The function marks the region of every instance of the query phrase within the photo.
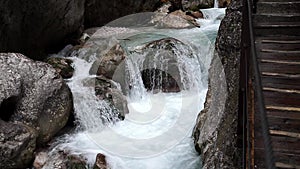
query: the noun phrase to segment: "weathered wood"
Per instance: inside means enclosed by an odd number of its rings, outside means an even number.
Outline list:
[[[285,89],[300,90],[300,78],[292,78],[277,76],[262,76],[262,81],[263,87],[272,87],[276,88]]]
[[[253,15],[254,19],[254,27],[256,51],[258,59],[265,105],[274,155],[277,168],[299,168],[300,164],[300,32],[300,16],[300,11],[298,7],[300,4],[300,0],[259,0],[257,3],[257,13]],[[251,146],[254,151],[254,164],[251,168],[266,168],[265,161],[265,149],[262,134],[260,114],[257,110],[257,102],[254,97],[253,100],[249,101],[250,110],[254,110],[254,117],[249,116],[249,118],[254,125],[250,132],[254,131],[254,137],[249,140]],[[254,102],[256,104],[250,104]]]
[[[266,51],[264,52],[260,52],[258,58],[259,59],[267,59],[271,60],[288,61],[299,62],[300,60],[300,54],[298,53],[276,53],[269,51],[270,52]]]
[[[272,49],[274,50],[279,49],[289,51],[299,51],[300,49],[300,43],[296,43],[299,41],[276,41],[272,43],[270,43],[270,39],[268,43],[264,40],[265,41],[261,41],[260,46],[260,50],[263,51],[267,49]],[[280,42],[286,42],[284,43],[278,43]]]
[[[278,162],[275,163],[276,167],[280,168],[293,169],[300,169],[300,166],[298,165],[289,164]]]
[[[300,108],[300,94],[294,93],[279,92],[273,91],[263,91],[264,96],[266,105],[275,106],[287,107],[291,107]]]
[[[274,130],[270,130],[270,134],[273,135],[278,135],[292,137],[299,138],[300,140],[300,133],[290,132],[284,131]],[[297,147],[299,145],[297,142]]]
[[[261,62],[259,66],[261,71],[264,72],[269,72],[278,73],[289,74],[300,75],[300,66],[297,64],[287,64],[277,63]]]
[[[268,107],[266,108],[267,112],[267,116],[272,118],[287,119],[285,118],[291,119],[300,120],[300,111],[294,111],[282,110]]]

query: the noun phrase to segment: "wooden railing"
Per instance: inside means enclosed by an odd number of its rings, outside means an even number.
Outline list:
[[[262,135],[264,145],[265,159],[265,165],[267,169],[275,169],[274,159],[272,145],[269,132],[269,127],[265,107],[265,103],[262,90],[261,75],[258,64],[255,43],[255,38],[253,24],[253,13],[256,9],[256,2],[252,0],[243,0],[243,15],[242,44],[242,51],[240,61],[240,84],[239,121],[239,128],[242,128],[242,131],[237,131],[243,136],[241,141],[243,158],[242,161],[242,169],[251,168],[255,166],[251,166],[251,157],[250,152],[251,152],[250,139],[250,130],[248,118],[248,87],[249,83],[248,82],[251,73],[251,78],[254,78],[255,103],[257,104],[257,111],[259,111],[260,117]]]

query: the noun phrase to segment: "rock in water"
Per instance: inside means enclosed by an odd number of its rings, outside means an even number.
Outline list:
[[[193,51],[185,44],[183,42],[173,38],[164,38],[159,40],[153,41],[147,44],[138,51],[136,51],[138,54],[146,56],[143,64],[142,78],[146,89],[151,91],[156,89],[160,90],[164,92],[178,92],[184,89],[189,89],[184,87],[186,86],[185,81],[182,81],[183,77],[181,75],[188,70],[184,69],[187,67],[181,60],[185,58],[193,58]]]
[[[116,70],[120,63],[124,61],[125,57],[126,57],[125,52],[122,47],[118,44],[116,44],[104,55],[98,61],[93,64],[93,67],[98,66],[97,75],[102,75],[111,80]]]
[[[123,94],[122,91],[115,86],[113,81],[109,79],[103,77],[99,77],[95,79],[95,92],[96,96],[102,100],[106,100],[109,103],[114,115],[116,115],[119,119],[123,120],[125,119],[125,115],[129,113],[129,110],[127,106],[127,102],[126,98]],[[106,122],[113,120],[111,119],[105,119]]]
[[[42,168],[45,164],[47,161],[49,157],[48,156],[48,151],[47,153],[45,152],[41,152],[43,151],[36,153],[35,158],[33,165],[34,168],[37,169],[42,169]]]
[[[73,61],[69,59],[56,57],[51,57],[46,60],[47,63],[53,66],[53,68],[55,68],[58,73],[65,79],[71,78],[72,77],[74,72],[74,68],[71,65]]]
[[[33,164],[35,169],[86,169],[90,168],[88,164],[88,160],[84,157],[82,155],[74,154],[67,150],[61,150],[57,149],[53,150],[54,149],[49,149],[47,150],[43,150],[37,153]],[[53,154],[53,151],[55,151],[55,154]],[[52,154],[51,156],[49,155]]]
[[[163,7],[157,10],[152,18],[150,22],[154,24],[158,28],[164,28],[177,29],[192,28],[199,27],[199,26],[194,17],[186,14],[186,13],[181,10],[174,11],[168,14],[166,13],[165,12],[163,8],[166,6],[163,6]]]
[[[99,153],[98,155],[97,153],[96,161],[94,165],[93,169],[109,169],[109,167],[107,165],[106,159],[105,155]]]
[[[21,54],[11,53],[0,53],[0,72],[6,72],[0,74],[0,101],[1,105],[0,110],[0,117],[1,119],[10,123],[21,123],[34,129],[37,134],[37,144],[44,144],[50,140],[57,132],[65,126],[73,109],[73,104],[71,91],[60,76],[51,65],[41,62],[35,62]]]

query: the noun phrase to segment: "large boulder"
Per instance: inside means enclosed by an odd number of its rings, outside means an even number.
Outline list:
[[[203,169],[223,168],[226,169],[238,168],[239,155],[237,145],[237,123],[238,109],[239,87],[239,70],[240,66],[239,62],[241,53],[242,6],[242,0],[234,0],[228,8],[225,17],[221,23],[216,42],[216,52],[213,58],[209,74],[209,87],[204,110],[199,114],[193,134],[195,141],[195,148],[201,153],[203,164]]]
[[[30,165],[32,159],[33,153],[36,147],[36,137],[37,139],[36,133],[33,129],[27,126],[21,124],[15,123],[8,123],[0,119],[0,160],[1,160],[0,164],[0,168],[10,169],[17,168],[24,168],[29,165]]]
[[[61,77],[51,65],[41,62],[31,60],[21,54],[9,53],[0,53],[0,71],[5,73],[0,73],[0,101],[1,105],[0,110],[0,118],[5,121],[13,123],[21,123],[34,129],[37,133],[37,142],[39,145],[47,142],[61,129],[65,126],[68,120],[69,116],[73,109],[72,95],[70,90]]]
[[[147,44],[142,48],[138,51],[136,51],[139,55],[143,55],[145,58],[143,62],[142,74],[142,78],[146,89],[151,91],[152,90],[160,90],[164,92],[178,92],[183,89],[187,89],[189,88],[184,88],[185,84],[182,80],[183,78],[181,75],[185,74],[179,71],[186,71],[184,69],[186,65],[180,61],[185,57],[189,58],[187,57],[193,58],[193,51],[186,45],[181,41],[174,38],[165,38],[154,41]],[[180,68],[178,67],[182,67],[182,70]]]
[[[85,7],[85,24],[86,28],[105,25],[107,23],[123,16],[124,16],[135,13],[148,11],[151,12],[155,10],[161,4],[160,0],[125,0],[127,1],[121,0],[110,0],[106,1],[92,0],[86,0]]]
[[[52,52],[58,50],[74,40],[82,33],[84,14],[84,0],[50,0],[44,1],[36,0],[32,1],[6,0],[0,0],[0,52],[19,52],[24,54],[31,58],[41,60],[46,57],[46,53]]]

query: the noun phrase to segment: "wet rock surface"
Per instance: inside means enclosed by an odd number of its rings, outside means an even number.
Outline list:
[[[66,150],[55,150],[53,151],[57,151],[55,155],[56,156],[49,156],[51,153],[51,149],[47,149],[49,150],[44,150],[37,153],[35,157],[34,164],[35,169],[48,169],[52,168],[59,169],[86,169],[91,168],[88,164],[88,160],[84,157],[81,155],[73,154],[70,152]]]
[[[116,44],[105,54],[93,64],[94,69],[95,68],[98,68],[97,73],[97,75],[102,75],[107,78],[110,79],[112,79],[116,70],[121,63],[123,62],[126,57],[125,51],[123,49],[120,44]]]
[[[157,24],[159,26],[157,27],[168,28],[177,28],[175,29],[184,28],[190,28],[199,27],[199,26],[195,20],[195,18],[191,16],[187,15],[186,14],[186,13],[181,10],[177,10],[177,11],[172,12],[167,15]]]
[[[197,124],[194,130],[195,147],[201,154],[203,162],[203,169],[220,168],[238,168],[238,157],[239,157],[236,144],[237,140],[236,134],[237,130],[238,100],[239,82],[239,64],[241,45],[242,1],[236,0],[231,2],[231,4],[227,9],[225,18],[222,20],[218,35],[216,42],[216,52],[211,64],[209,79],[209,89],[208,91],[204,110],[198,115]]]
[[[0,52],[20,52],[31,58],[41,60],[45,58],[47,53],[51,53],[53,51],[59,50],[67,44],[76,40],[81,34],[83,26],[84,10],[84,0],[62,0],[58,1],[54,0],[42,1],[30,1],[8,0],[10,1],[0,0]]]
[[[214,6],[214,0],[182,0],[182,2],[183,10],[188,11],[198,11],[199,9],[210,8]]]
[[[184,57],[192,57],[192,51],[182,42],[176,39],[172,38],[166,38],[155,41],[149,43],[140,50],[136,52],[142,55],[145,55],[145,59],[143,63],[143,67],[142,76],[144,84],[146,89],[151,91],[156,90],[160,90],[164,92],[178,92],[182,90],[184,85],[181,79],[182,78],[178,67],[180,64],[180,60]],[[185,51],[189,51],[187,56]],[[176,46],[180,48],[176,48]]]
[[[199,27],[199,26],[195,19],[197,17],[193,15],[192,14],[191,12],[187,13],[182,11],[181,9],[179,10],[173,10],[169,9],[172,7],[171,5],[167,3],[155,11],[153,16],[150,22],[154,24],[158,28],[168,28],[175,29],[190,28]]]
[[[127,102],[126,98],[123,94],[121,90],[121,89],[118,88],[113,81],[103,77],[99,77],[95,79],[95,93],[98,98],[102,100],[106,100],[109,104],[111,108],[114,113],[112,113],[117,115],[119,119],[123,120],[125,119],[125,115],[129,113],[128,107],[127,106]],[[110,121],[110,119],[106,119],[109,121]]]
[[[110,168],[107,164],[105,155],[99,153],[98,155],[97,153],[96,161],[94,165],[93,169],[110,169]]]
[[[125,116],[129,111],[127,105],[127,101],[125,96],[122,92],[122,90],[118,84],[113,81],[115,77],[118,73],[115,74],[116,70],[124,65],[124,60],[126,57],[125,51],[123,49],[119,44],[114,44],[106,53],[100,54],[98,52],[98,58],[93,64],[90,70],[90,74],[95,74],[99,76],[94,80],[95,89],[95,93],[98,98],[102,100],[106,100],[112,108],[113,112],[120,118],[118,119],[124,120]],[[124,71],[119,75],[123,77],[120,79],[124,79],[123,75]]]
[[[14,138],[20,138],[18,145],[25,145],[15,152],[29,151],[33,151],[35,147],[35,142],[39,145],[45,144],[47,142],[61,129],[65,126],[73,109],[72,95],[68,87],[63,80],[50,65],[45,63],[31,60],[21,54],[11,53],[0,53],[0,71],[6,73],[1,73],[0,78],[1,93],[0,94],[0,101],[1,105],[0,110],[0,123],[3,127],[0,127],[0,132],[5,132],[8,128],[3,124],[8,123],[7,125],[20,124],[26,127],[21,129],[16,129],[16,131],[20,130],[20,132],[12,132],[15,134]],[[28,152],[26,157],[30,160],[32,159],[32,154]],[[13,160],[14,156],[8,156],[4,157]],[[32,131],[25,130],[32,127]],[[21,139],[21,135],[25,135],[23,139]],[[30,144],[29,148],[25,147]],[[9,142],[3,143],[8,144]]]
[[[73,63],[73,61],[69,59],[64,58],[52,57],[46,60],[47,63],[53,66],[53,67],[57,72],[58,73],[65,79],[71,78],[73,76],[74,70],[74,69],[71,64]]]
[[[29,165],[30,165],[32,159],[33,153],[36,147],[36,140],[37,136],[36,133],[33,128],[17,123],[9,123],[4,121],[0,119],[0,161],[1,159],[0,168],[12,169],[15,168],[23,168]]]
[[[35,156],[34,162],[33,163],[33,167],[36,169],[42,169],[42,168],[46,163],[49,157],[48,154],[48,152],[47,152],[39,151],[41,152],[37,152]]]

